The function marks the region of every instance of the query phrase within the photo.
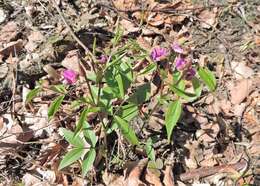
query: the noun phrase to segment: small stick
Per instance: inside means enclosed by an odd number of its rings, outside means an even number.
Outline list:
[[[75,34],[71,27],[70,26],[67,22],[61,10],[55,1],[56,0],[50,0],[50,2],[52,2],[54,6],[62,20],[65,25],[68,29],[70,33],[75,40],[85,51],[86,55],[90,55],[90,56],[94,61],[95,57],[86,46]],[[91,61],[91,65],[94,71],[96,72],[95,67],[95,66]]]
[[[241,160],[243,161],[234,164],[226,165],[221,165],[213,167],[204,167],[193,170],[190,171],[182,174],[180,176],[181,181],[185,181],[196,178],[200,178],[209,176],[214,174],[224,172],[228,172],[226,171],[232,169],[236,170],[240,170],[246,167],[247,166],[247,162],[245,160]]]

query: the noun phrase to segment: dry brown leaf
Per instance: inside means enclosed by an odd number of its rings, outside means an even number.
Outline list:
[[[147,168],[146,171],[145,177],[146,181],[152,185],[161,186],[162,186],[162,184],[160,178],[160,171],[157,169]]]
[[[176,185],[174,183],[174,178],[172,168],[172,166],[168,165],[167,165],[165,170],[164,173],[164,177],[163,182],[165,185],[166,186],[172,186]]]
[[[117,9],[121,10],[125,10],[127,11],[132,10],[136,8],[137,8],[137,0],[114,0],[113,3],[114,1],[114,5]]]
[[[29,113],[25,115],[25,122],[29,127],[30,129],[35,131],[34,136],[36,137],[41,137],[44,131],[47,132],[48,135],[51,136],[53,131],[53,128],[51,127],[43,128],[46,127],[48,124],[48,105],[46,104],[42,104],[39,109],[35,115],[33,115]]]
[[[249,67],[243,62],[237,62],[233,61],[231,62],[231,66],[232,70],[236,73],[234,74],[237,79],[239,79],[250,78],[254,73],[253,69],[252,69]]]
[[[254,39],[256,46],[260,46],[260,36],[256,35],[255,35]]]
[[[198,17],[201,21],[201,25],[204,29],[205,28],[209,29],[210,28],[216,24],[216,19],[218,10],[216,6],[215,8],[212,9],[214,10],[207,10],[209,9],[204,10],[200,13]]]
[[[150,25],[157,27],[155,26],[159,26],[163,24],[164,24],[165,16],[161,15],[163,14],[156,13],[152,13],[148,16],[147,21]]]
[[[230,94],[231,98],[230,99],[232,104],[240,104],[249,94],[252,90],[252,86],[253,86],[252,80],[248,79],[243,79],[238,81],[237,81],[235,86],[231,89]]]
[[[120,21],[120,25],[124,28],[124,33],[122,34],[127,35],[129,33],[136,32],[140,29],[133,23],[125,19],[124,19]]]
[[[80,62],[78,50],[72,50],[68,52],[68,53],[62,62],[62,66],[66,67],[65,68],[73,70],[79,74],[81,74],[80,66]]]
[[[43,70],[48,74],[49,78],[53,78],[53,79],[58,81],[61,77],[59,73],[49,64],[48,64],[44,66],[43,69]]]
[[[145,39],[147,37],[143,37],[139,36],[137,39],[137,43],[141,46],[140,47],[148,51],[150,51],[152,49],[151,45],[149,41]]]
[[[197,162],[196,157],[198,157],[199,153],[199,151],[197,151],[199,143],[198,145],[198,143],[194,141],[195,142],[189,143],[187,143],[183,146],[188,149],[189,149],[189,154],[186,158],[185,156],[185,164],[188,168],[192,169],[196,169],[198,166]]]
[[[0,118],[0,132],[4,126],[4,119],[1,115]]]
[[[111,173],[108,173],[106,170],[103,175],[102,173],[102,179],[105,184],[105,185],[110,186],[125,186],[125,181],[123,176]]]
[[[184,21],[184,19],[187,17],[184,15],[180,15],[178,16],[169,16],[164,20],[165,24],[171,24],[169,25],[179,24]]]
[[[73,186],[84,186],[84,179],[82,178],[77,177],[75,178],[74,179],[72,185]]]
[[[128,165],[125,173],[126,183],[127,186],[141,185],[143,184],[141,180],[140,179],[141,174],[144,168],[147,164],[148,163],[148,159],[147,158],[136,162],[132,162]]]
[[[25,45],[25,49],[29,52],[33,52],[39,45],[41,43],[45,40],[45,37],[42,35],[40,31],[34,31],[28,36],[28,40],[29,40],[27,44]]]
[[[12,42],[8,43],[5,48],[0,49],[0,55],[4,56],[8,56],[13,55],[13,56],[19,54],[23,48],[23,42],[20,38],[19,40]]]
[[[2,29],[0,32],[0,47],[4,44],[10,42],[10,41],[15,39],[18,33],[18,29],[19,31],[17,24],[14,22],[8,22]]]
[[[220,130],[219,124],[217,123],[207,123],[209,124],[201,125],[200,124],[201,130],[196,131],[196,134],[199,139],[199,141],[203,141],[204,143],[208,143],[216,141],[215,140],[215,138],[218,134]]]

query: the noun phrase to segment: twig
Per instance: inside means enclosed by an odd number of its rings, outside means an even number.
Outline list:
[[[180,13],[182,11],[191,11],[203,9],[209,9],[217,7],[222,7],[235,6],[231,4],[223,5],[213,5],[197,7],[187,8],[182,8],[177,10],[172,8],[162,8],[158,9],[158,8],[151,9],[147,9],[139,8],[124,10],[115,8],[117,7],[112,7],[111,5],[102,3],[98,3],[96,4],[107,8],[114,11],[122,12],[131,13],[139,11],[146,11],[155,12],[172,13]]]
[[[86,46],[75,34],[71,27],[70,26],[67,22],[61,10],[55,1],[56,0],[50,0],[54,6],[62,20],[65,25],[69,31],[72,36],[75,40],[85,51],[86,55],[89,55],[94,61],[95,59],[95,57]],[[94,71],[96,72],[95,66],[93,62],[91,61],[90,63]]]
[[[187,172],[180,175],[180,179],[183,181],[185,181],[196,178],[200,178],[209,176],[214,174],[223,172],[227,172],[227,170],[231,169],[240,170],[246,167],[247,165],[247,161],[243,160],[242,161],[234,164],[227,165],[223,165],[212,167],[204,167]]]

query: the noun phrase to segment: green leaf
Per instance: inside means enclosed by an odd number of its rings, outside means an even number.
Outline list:
[[[119,25],[118,23],[116,30],[115,35],[111,42],[112,42],[112,43],[114,46],[118,44],[118,43],[121,39],[123,35],[123,29],[119,27]]]
[[[58,96],[51,104],[48,110],[48,116],[49,120],[53,117],[58,110],[65,96],[66,95],[60,95],[62,96]]]
[[[136,87],[136,91],[132,94],[128,100],[128,101],[137,105],[139,105],[146,101],[150,98],[150,91],[151,87],[150,83],[145,83],[147,84],[144,84],[138,87]]]
[[[150,160],[155,161],[155,152],[153,148],[153,143],[151,138],[150,137],[147,141],[145,148],[147,155],[148,156]]]
[[[202,90],[202,85],[199,80],[195,77],[193,77],[192,82],[193,88],[195,93],[197,97],[196,98],[200,97]]]
[[[121,98],[123,98],[125,94],[125,91],[123,78],[121,74],[117,74],[115,77],[116,80],[118,85],[119,91]]]
[[[170,89],[179,96],[183,98],[188,101],[192,101],[192,100],[196,99],[197,96],[194,94],[187,92],[184,91],[176,87],[177,86],[172,85],[171,87],[170,85]]]
[[[84,145],[83,140],[79,137],[81,136],[75,136],[73,132],[64,128],[60,128],[60,131],[63,133],[64,137],[68,142],[76,147],[80,147],[78,148],[82,147],[83,149]]]
[[[175,100],[177,101],[171,102],[170,101],[170,105],[169,103],[168,109],[165,115],[165,122],[167,134],[168,141],[170,141],[171,136],[172,132],[178,121],[181,115],[182,110],[182,106],[180,100]]]
[[[134,145],[138,145],[139,143],[139,141],[134,131],[126,121],[117,116],[115,116],[115,118],[116,122],[122,133],[127,140]]]
[[[97,138],[95,134],[91,129],[89,124],[87,124],[89,123],[85,121],[84,124],[83,129],[83,133],[85,137],[87,142],[93,147],[95,147],[96,143],[97,143]]]
[[[92,148],[87,152],[85,160],[83,161],[82,168],[82,173],[84,177],[88,171],[89,171],[95,160],[96,154],[96,152],[94,148]]]
[[[151,73],[155,71],[156,69],[156,63],[151,63],[141,71],[138,75],[143,75]]]
[[[120,74],[116,75],[115,79],[116,79],[118,85],[121,98],[124,98],[125,93],[130,86],[131,85],[131,81],[129,80],[127,76],[122,73],[118,73]]]
[[[129,103],[129,104],[122,106],[119,111],[118,114],[121,118],[127,121],[129,121],[134,118],[134,117],[138,115],[138,108],[135,104]]]
[[[42,89],[40,87],[36,87],[38,88],[35,88],[29,92],[26,96],[26,103],[30,102],[33,98],[37,96],[37,95]]]
[[[119,97],[120,99],[120,91],[118,85],[118,84],[115,78],[116,74],[116,70],[115,69],[111,67],[112,68],[108,68],[104,75],[104,77],[108,86],[112,92],[114,97]]]
[[[63,169],[63,168],[68,166],[76,161],[85,153],[85,149],[83,148],[77,148],[73,149],[66,154],[60,163],[58,170],[59,168],[59,170]]]
[[[82,112],[81,112],[79,120],[77,123],[76,128],[74,134],[76,137],[78,135],[82,128],[84,123],[86,120],[87,115],[89,112],[88,108],[86,106]]]
[[[214,91],[216,88],[216,80],[214,75],[208,68],[204,68],[200,67],[198,70],[198,73],[203,82],[204,82],[209,89],[210,91]]]
[[[61,85],[55,85],[51,86],[51,88],[50,89],[58,93],[66,94],[66,92],[67,92],[65,87],[62,83]]]

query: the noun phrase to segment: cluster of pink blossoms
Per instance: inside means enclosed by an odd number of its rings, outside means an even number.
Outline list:
[[[192,79],[195,76],[196,72],[194,68],[192,68],[191,64],[186,60],[184,56],[184,52],[183,48],[181,48],[179,44],[175,43],[171,45],[172,50],[176,52],[178,55],[175,60],[175,66],[178,71],[185,71],[185,78],[188,80]],[[159,61],[165,58],[169,53],[166,48],[156,47],[152,50],[151,54],[151,58],[155,61]]]

